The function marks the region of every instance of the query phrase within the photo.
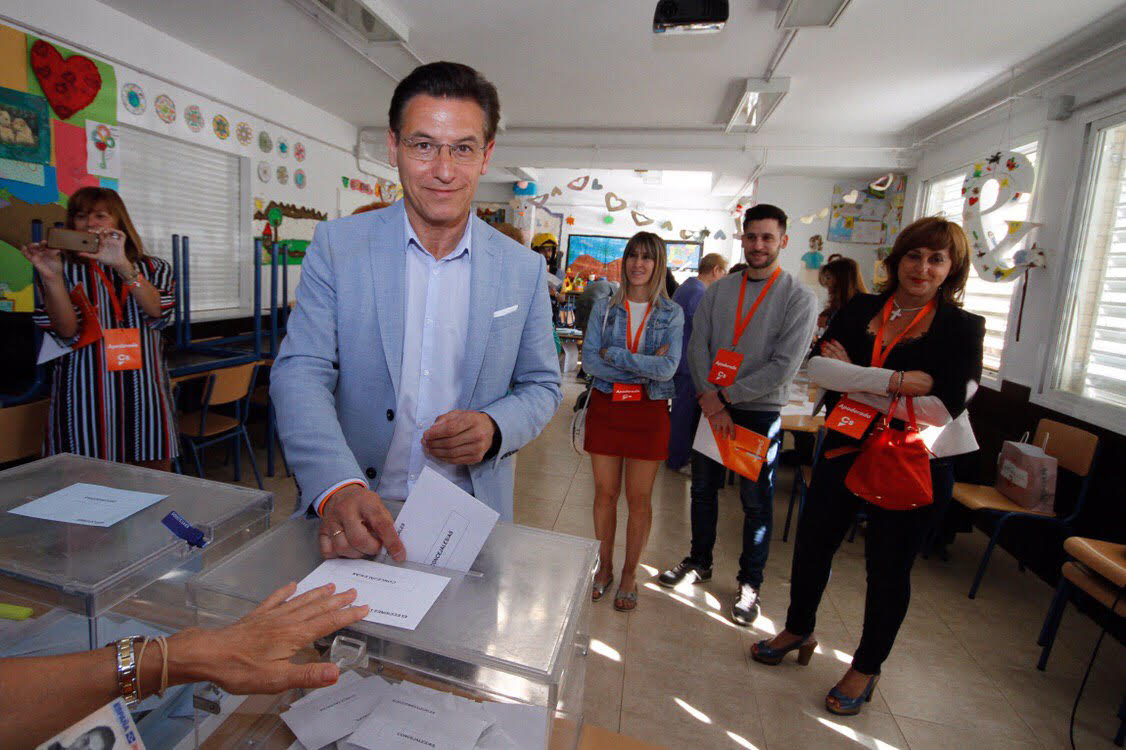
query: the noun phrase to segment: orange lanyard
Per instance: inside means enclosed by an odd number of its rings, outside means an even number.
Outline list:
[[[627,346],[631,352],[637,353],[640,344],[642,332],[644,331],[645,324],[652,308],[652,302],[647,305],[645,314],[639,326],[635,337],[631,337],[632,324],[631,315],[631,306],[628,300],[626,300],[627,323],[626,340]]]
[[[886,349],[883,346],[883,339],[893,306],[893,298],[889,297],[882,310],[882,321],[874,341],[871,362],[871,367],[882,367],[891,351],[910,330],[914,327],[937,305],[933,298],[918,312],[907,327],[896,336]]]
[[[781,273],[781,268],[777,268],[769,278],[745,317],[740,319],[748,277],[745,272],[743,275],[736,313],[735,326],[732,347],[734,349],[742,335],[750,323],[758,308]]]
[[[120,303],[115,293],[113,285],[103,271],[97,261],[88,261],[89,264],[101,279],[111,303],[115,317],[114,322],[124,324],[123,308],[129,293],[127,288],[123,286],[122,289]]]

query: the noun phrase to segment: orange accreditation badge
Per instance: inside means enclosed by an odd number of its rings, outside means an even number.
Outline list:
[[[826,427],[834,430],[854,439],[860,439],[879,411],[872,407],[849,398],[845,396],[840,401],[830,414],[826,422]]]
[[[734,382],[736,374],[743,361],[743,355],[735,350],[739,340],[753,318],[756,312],[781,273],[781,269],[777,268],[769,278],[745,316],[741,317],[748,276],[744,273],[742,279],[735,317],[735,325],[731,349],[720,349],[714,361],[708,377],[708,382],[721,387],[729,386]]]

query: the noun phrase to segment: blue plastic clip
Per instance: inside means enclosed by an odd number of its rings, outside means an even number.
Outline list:
[[[185,541],[191,546],[200,547],[205,547],[204,532],[194,527],[176,511],[172,511],[162,519],[162,523],[175,535]]]

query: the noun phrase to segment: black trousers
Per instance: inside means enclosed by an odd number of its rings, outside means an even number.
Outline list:
[[[910,574],[913,563],[931,528],[934,505],[907,511],[889,511],[863,501],[845,487],[845,478],[857,456],[853,454],[831,459],[822,458],[817,464],[798,525],[791,574],[791,599],[785,626],[792,633],[804,636],[814,632],[817,609],[831,574],[832,559],[851,526],[858,510],[863,506],[868,518],[865,539],[865,549],[867,588],[862,635],[852,663],[853,668],[864,674],[878,674],[892,647],[907,610],[910,598]],[[953,482],[952,463],[947,460],[931,460],[932,485],[936,502],[948,496]]]

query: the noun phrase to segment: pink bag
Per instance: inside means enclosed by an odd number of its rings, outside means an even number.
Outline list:
[[[1046,435],[1043,447],[1024,442],[1028,437],[1027,432],[1021,442],[1005,441],[998,458],[997,490],[1020,506],[1032,511],[1054,514],[1054,505],[1057,475],[1057,459],[1044,451],[1050,436]]]

